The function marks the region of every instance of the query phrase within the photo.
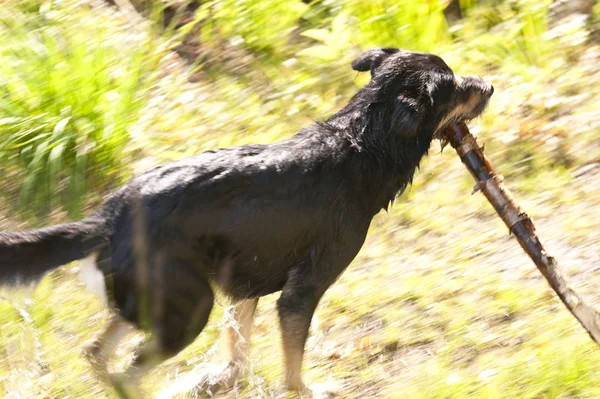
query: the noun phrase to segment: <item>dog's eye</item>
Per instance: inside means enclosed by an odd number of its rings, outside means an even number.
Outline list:
[[[432,105],[440,105],[449,102],[454,98],[461,95],[460,92],[461,90],[450,71],[450,73],[438,74],[430,78],[427,84],[427,89]]]

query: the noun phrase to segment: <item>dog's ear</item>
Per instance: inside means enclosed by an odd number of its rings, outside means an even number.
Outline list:
[[[373,72],[383,61],[391,55],[401,51],[396,48],[373,48],[365,51],[357,58],[352,62],[352,67],[354,70],[362,72],[369,71]]]

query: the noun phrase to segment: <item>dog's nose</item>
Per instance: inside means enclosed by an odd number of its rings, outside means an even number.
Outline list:
[[[479,86],[480,91],[482,95],[488,98],[489,98],[493,95],[494,91],[494,87],[490,84],[482,80],[481,79]]]

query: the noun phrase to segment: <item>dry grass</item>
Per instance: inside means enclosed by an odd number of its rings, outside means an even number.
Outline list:
[[[344,386],[340,398],[600,398],[600,352],[554,295],[480,194],[471,196],[472,180],[451,150],[434,147],[411,187],[388,213],[376,216],[364,249],[320,303],[307,346],[305,377],[310,382],[338,381]],[[495,69],[467,62],[474,53],[463,43],[455,43],[442,54],[458,72],[480,72],[490,79],[497,90],[487,115],[472,124],[472,130],[486,145],[486,153],[538,227],[538,231],[578,289],[598,303],[600,288],[600,202],[599,167],[577,168],[598,157],[600,146],[600,62],[599,47],[588,45],[551,50],[543,67],[510,63]],[[254,72],[249,82],[227,73],[190,84],[187,70],[171,56],[164,58],[149,98],[129,132],[132,141],[126,147],[136,173],[154,164],[184,157],[212,147],[252,142],[269,142],[289,135],[314,119],[323,119],[341,105],[367,78],[347,71],[346,60],[319,75],[300,61]],[[79,351],[105,323],[109,312],[76,281],[76,263],[48,275],[36,289],[27,291],[3,290],[0,302],[0,396],[8,398],[116,398],[112,388],[97,379]],[[283,388],[278,324],[272,296],[261,299],[255,324],[249,377],[223,398],[292,398]],[[208,360],[206,353],[217,339],[221,306],[216,306],[208,325],[196,342],[175,358],[154,370],[143,382],[151,397]],[[112,368],[121,370],[130,359],[135,339],[124,343]],[[2,230],[17,226],[14,217],[0,219]],[[66,217],[57,209],[52,218],[59,221]],[[271,86],[261,84],[268,75]],[[0,205],[6,215],[11,209]]]

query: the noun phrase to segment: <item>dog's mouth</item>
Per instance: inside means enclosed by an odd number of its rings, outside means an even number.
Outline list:
[[[481,115],[487,106],[487,102],[479,105],[471,112],[467,114],[457,115],[452,115],[445,117],[442,121],[438,126],[434,134],[433,139],[439,139],[444,140],[443,133],[447,127],[453,124],[463,122],[468,122],[476,118]]]
[[[441,120],[434,134],[434,138],[442,139],[441,134],[446,127],[454,123],[463,122],[467,122],[480,116],[485,110],[494,91],[493,86],[479,78],[473,77],[466,77],[456,81],[459,92],[459,96],[466,99],[459,103],[449,112]]]

